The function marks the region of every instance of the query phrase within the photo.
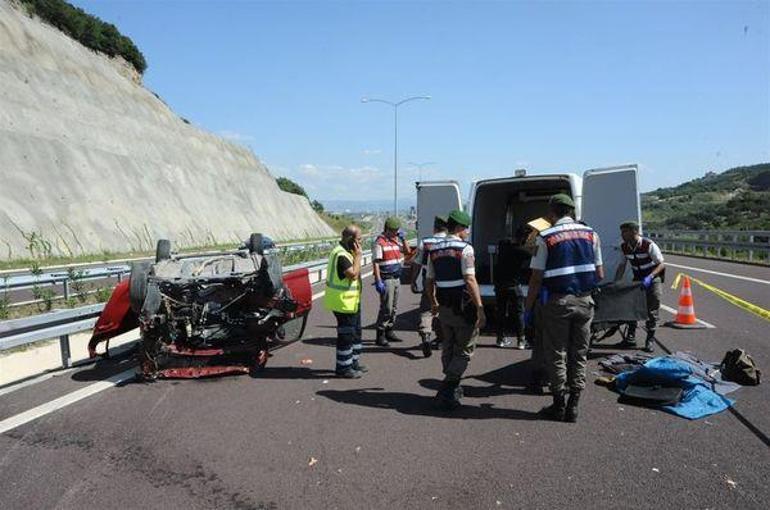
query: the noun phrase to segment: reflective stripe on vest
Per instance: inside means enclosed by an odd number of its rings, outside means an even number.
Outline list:
[[[637,244],[632,247],[630,243],[624,242],[621,244],[621,248],[626,258],[630,264],[635,279],[640,280],[650,274],[657,265],[652,259],[650,253],[652,246],[652,241],[646,238],[641,238]]]
[[[543,231],[540,236],[546,245],[548,250],[546,265],[543,276],[543,283],[550,292],[562,294],[582,294],[596,288],[596,273],[594,243],[596,234],[590,227],[577,223],[566,223],[557,225]]]
[[[339,244],[331,252],[327,266],[327,271],[326,288],[324,294],[324,305],[328,310],[341,313],[354,313],[358,311],[360,306],[361,287],[359,278],[352,282],[347,278],[340,279],[338,274],[337,263],[339,257],[344,257],[352,263],[353,259],[352,255]]]
[[[382,251],[383,256],[381,260],[375,261],[379,268],[389,274],[400,270],[404,259],[402,253],[401,245],[399,239],[393,240],[389,239],[381,235],[375,241]]]
[[[467,242],[450,239],[437,243],[430,252],[430,259],[433,265],[434,274],[436,286],[443,289],[452,288],[460,288],[465,286],[465,280],[462,271],[462,256],[463,250],[468,246]]]

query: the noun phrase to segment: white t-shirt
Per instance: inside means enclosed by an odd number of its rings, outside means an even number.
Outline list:
[[[542,237],[538,236],[536,239],[536,252],[531,261],[530,266],[531,269],[541,270],[545,271],[548,254],[548,249]],[[602,265],[601,244],[598,234],[595,233],[593,246],[595,255],[594,265],[598,267]],[[563,217],[552,226],[555,226],[575,222],[575,220],[569,217]]]

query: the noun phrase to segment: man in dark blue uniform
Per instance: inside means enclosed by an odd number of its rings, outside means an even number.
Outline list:
[[[454,210],[448,215],[448,234],[444,240],[436,244],[429,253],[428,261],[426,291],[434,313],[438,314],[442,335],[442,363],[445,379],[436,397],[442,405],[449,409],[458,406],[463,395],[460,381],[474,352],[480,329],[484,325],[485,319],[479,288],[475,276],[475,260],[473,247],[466,240],[471,219],[467,214],[459,210]]]
[[[590,326],[594,312],[594,301],[590,295],[604,275],[599,238],[592,228],[574,221],[574,202],[567,194],[557,194],[550,199],[548,218],[553,226],[542,231],[537,238],[537,249],[530,266],[532,270],[526,304],[527,316],[530,322],[534,304],[542,285],[548,290],[548,300],[542,308],[543,324],[543,341],[554,404],[541,410],[541,416],[558,421],[576,422],[578,414],[578,403],[581,391],[585,388],[585,372],[590,339]],[[569,401],[565,404],[565,393],[569,389]]]

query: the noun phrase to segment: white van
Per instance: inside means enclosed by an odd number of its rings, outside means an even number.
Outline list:
[[[494,304],[493,272],[496,248],[500,240],[511,237],[523,225],[532,220],[547,215],[548,201],[553,194],[566,193],[575,200],[577,220],[582,220],[597,231],[602,243],[602,252],[605,271],[605,280],[612,279],[616,268],[621,259],[619,225],[625,221],[634,220],[641,224],[640,198],[638,189],[637,164],[614,167],[588,170],[581,176],[570,173],[526,176],[525,172],[517,171],[515,176],[480,180],[473,185],[468,211],[472,217],[471,238],[476,254],[476,274],[485,304]]]

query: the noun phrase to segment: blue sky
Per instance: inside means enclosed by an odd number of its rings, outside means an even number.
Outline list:
[[[770,2],[367,2],[77,1],[73,3],[115,25],[138,44],[149,64],[144,83],[191,122],[251,147],[276,175],[286,175],[302,183],[315,199],[391,199],[393,158],[392,111],[385,105],[360,103],[362,95],[390,99],[426,94],[433,99],[408,104],[400,112],[400,187],[403,197],[412,193],[417,172],[408,162],[435,161],[422,177],[456,179],[466,184],[475,178],[505,175],[522,166],[532,173],[575,171],[627,162],[640,163],[642,190],[676,184],[712,170],[722,170],[738,165],[770,161]]]

